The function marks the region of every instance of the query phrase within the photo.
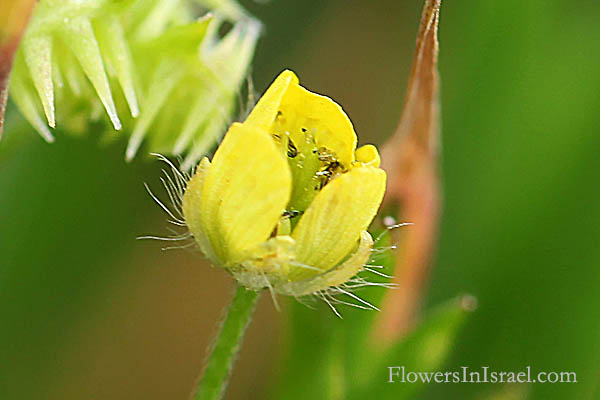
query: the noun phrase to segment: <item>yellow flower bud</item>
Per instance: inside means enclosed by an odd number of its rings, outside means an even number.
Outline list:
[[[351,122],[340,106],[327,97],[312,93],[300,86],[297,77],[290,71],[284,71],[275,80],[243,123],[233,123],[210,163],[205,157],[189,182],[183,196],[182,209],[186,224],[203,252],[215,265],[225,268],[245,287],[256,290],[268,287],[279,293],[300,296],[323,291],[343,284],[363,269],[371,255],[373,241],[367,229],[377,212],[385,192],[386,174],[379,168],[380,158],[375,146],[368,145],[356,150],[357,139]]]

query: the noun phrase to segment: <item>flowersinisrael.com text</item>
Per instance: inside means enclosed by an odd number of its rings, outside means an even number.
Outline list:
[[[389,366],[388,369],[388,383],[490,383],[577,383],[577,378],[576,373],[571,371],[553,372],[548,372],[544,371],[535,373],[531,371],[531,367],[527,366],[525,370],[516,372],[512,371],[500,371],[490,370],[490,367],[482,367],[478,369],[472,369],[469,367],[460,367],[460,370],[450,371],[425,372],[409,371],[403,366]]]

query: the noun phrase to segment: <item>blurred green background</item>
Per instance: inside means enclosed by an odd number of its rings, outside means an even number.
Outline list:
[[[600,135],[600,24],[600,3],[593,0],[508,0],[470,2],[446,1],[442,8],[440,69],[442,74],[444,211],[439,247],[427,297],[428,307],[467,291],[478,297],[479,307],[460,334],[444,370],[485,366],[497,370],[518,371],[530,365],[534,371],[576,371],[578,384],[538,384],[516,388],[478,384],[430,384],[420,399],[600,399]],[[56,144],[45,144],[11,106],[0,148],[0,399],[186,399],[203,362],[206,347],[232,286],[226,273],[209,268],[194,249],[161,251],[162,243],[134,239],[143,234],[168,234],[166,218],[144,190],[143,181],[162,194],[159,177],[162,164],[143,158],[126,165],[123,159],[125,141],[100,146],[96,137],[74,138],[58,131]],[[283,67],[293,69],[307,88],[329,95],[342,105],[353,120],[361,141],[381,144],[393,131],[400,113],[422,2],[415,0],[354,1],[356,0],[243,2],[267,26],[253,63],[254,84],[260,93]],[[276,361],[285,349],[286,311],[276,312],[269,297],[263,296],[232,380],[228,399],[262,399],[281,367]],[[296,392],[310,384],[298,377]],[[388,371],[381,371],[381,385],[385,385]]]

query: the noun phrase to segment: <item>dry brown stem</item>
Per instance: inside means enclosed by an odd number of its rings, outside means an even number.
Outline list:
[[[439,77],[437,67],[439,44],[437,38],[441,0],[426,0],[422,15],[404,106],[397,130],[384,146],[382,152],[383,168],[389,173],[385,204],[397,204],[400,210],[397,220],[416,224],[398,233],[399,246],[396,256],[396,283],[399,288],[387,292],[375,331],[377,338],[392,342],[403,335],[413,324],[418,311],[425,286],[436,240],[441,204],[438,164],[440,141]]]

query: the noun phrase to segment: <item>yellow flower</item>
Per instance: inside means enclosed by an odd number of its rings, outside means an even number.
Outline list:
[[[189,182],[183,197],[183,214],[187,225],[204,254],[216,265],[227,269],[245,287],[256,290],[268,287],[278,293],[299,296],[318,292],[341,285],[361,271],[370,258],[373,240],[366,230],[377,212],[385,190],[386,175],[379,167],[380,160],[376,147],[369,145],[356,149],[357,139],[352,124],[340,106],[327,97],[312,93],[300,86],[294,72],[284,71],[274,81],[243,123],[233,123],[211,161],[204,157]]]

